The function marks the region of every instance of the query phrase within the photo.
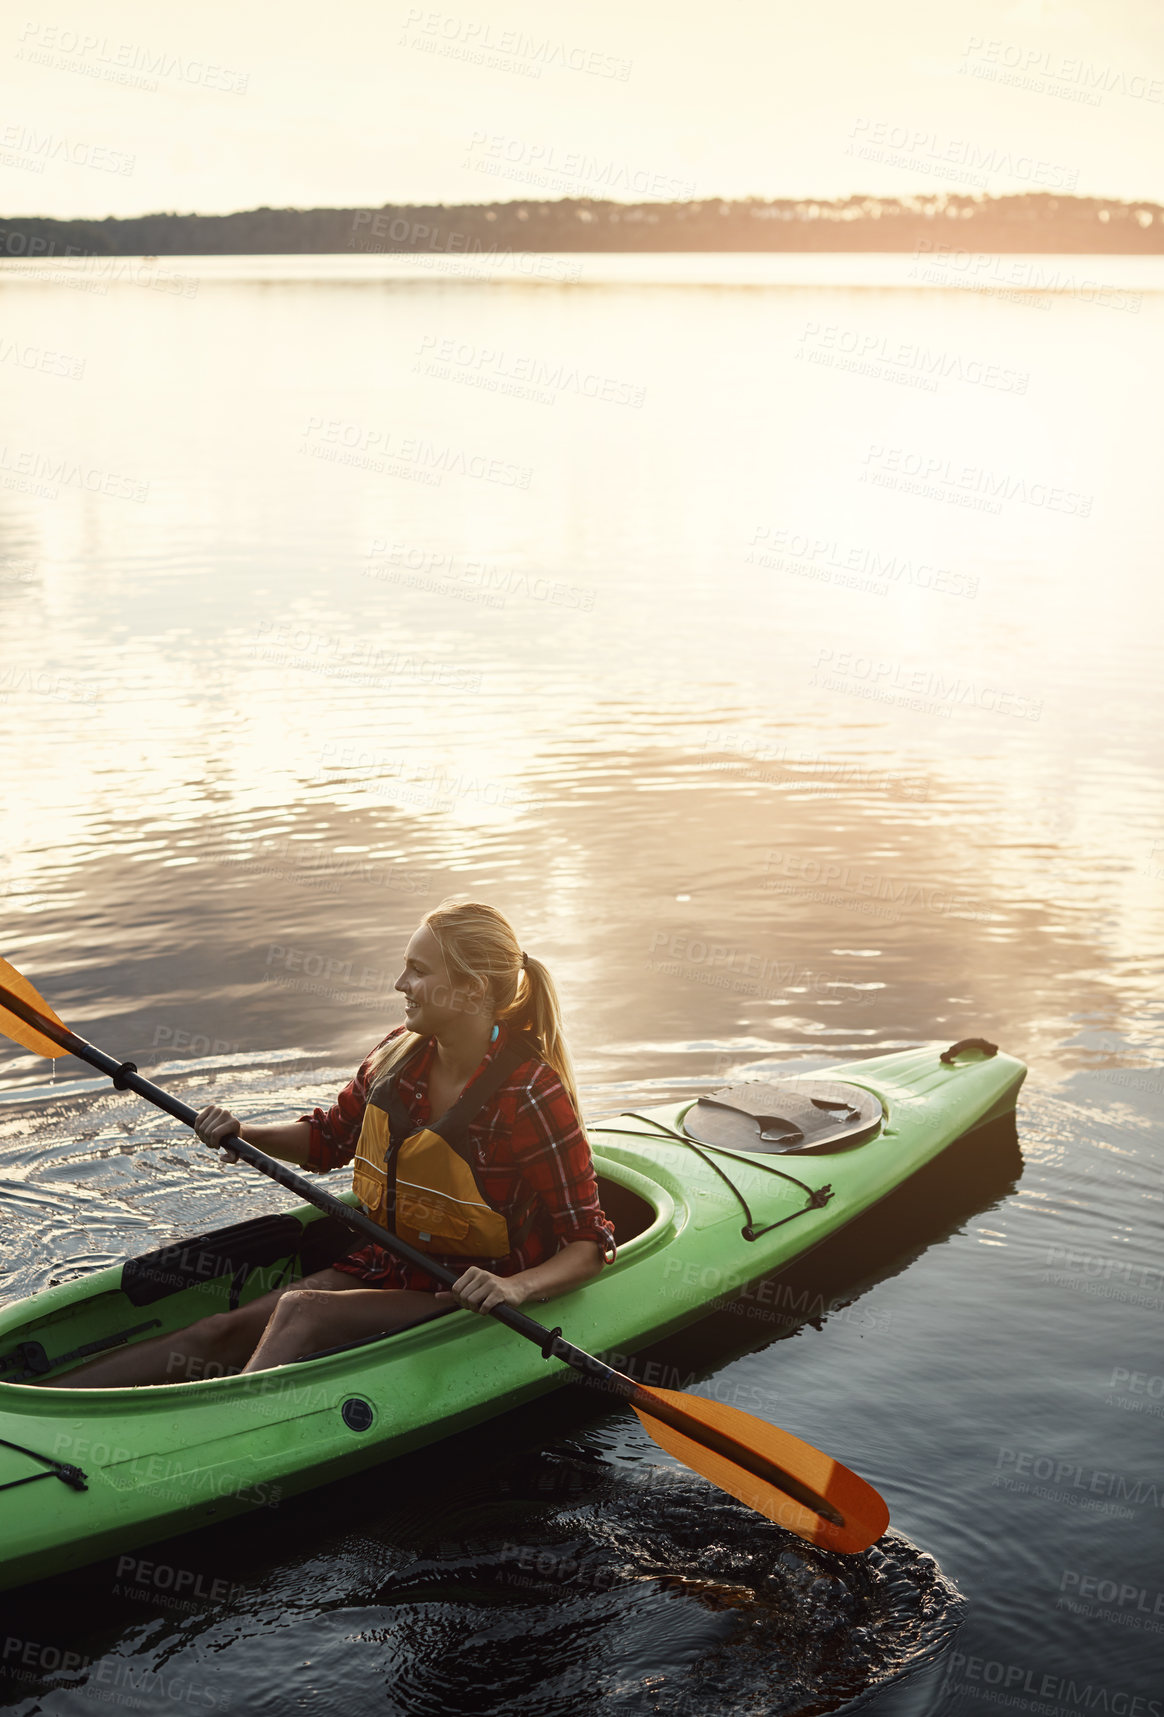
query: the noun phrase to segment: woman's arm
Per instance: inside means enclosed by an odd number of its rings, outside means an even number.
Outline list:
[[[388,1034],[364,1060],[353,1079],[340,1092],[331,1110],[318,1109],[289,1123],[241,1123],[227,1109],[214,1105],[205,1106],[196,1116],[195,1131],[204,1142],[218,1149],[218,1140],[236,1132],[246,1142],[284,1160],[323,1173],[350,1160],[357,1141],[367,1100],[371,1063],[378,1049],[405,1030],[401,1027]],[[224,1161],[239,1161],[235,1153],[226,1151]]]
[[[293,1164],[304,1165],[307,1160],[311,1131],[309,1122],[298,1121],[287,1123],[247,1124],[238,1131],[243,1140],[266,1152]]]
[[[604,1267],[601,1250],[597,1241],[579,1240],[565,1245],[549,1259],[511,1276],[497,1276],[477,1266],[467,1269],[450,1290],[438,1292],[435,1297],[442,1303],[454,1303],[462,1308],[484,1313],[501,1303],[517,1306],[533,1301],[544,1302],[583,1284],[597,1276]]]
[[[221,1148],[218,1141],[235,1134],[253,1146],[290,1163],[304,1165],[310,1145],[311,1124],[302,1120],[288,1123],[241,1124],[228,1110],[216,1105],[208,1105],[199,1112],[195,1120],[195,1131],[202,1140],[213,1148]],[[235,1153],[228,1150],[223,1155],[223,1161],[235,1162],[239,1160]]]
[[[526,1300],[546,1301],[583,1284],[600,1274],[603,1268],[603,1255],[597,1241],[578,1240],[566,1244],[553,1256],[507,1280],[524,1284]]]

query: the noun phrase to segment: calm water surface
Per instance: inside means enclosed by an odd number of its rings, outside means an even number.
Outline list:
[[[874,1553],[842,1561],[811,1553],[668,1462],[638,1428],[572,1391],[374,1476],[157,1549],[157,1562],[202,1577],[194,1599],[111,1562],[6,1600],[5,1633],[91,1659],[66,1675],[6,1668],[3,1711],[60,1713],[215,1704],[220,1711],[557,1712],[822,1713],[865,1695],[879,1712],[960,1717],[1011,1708],[1158,1717],[1164,1695],[1161,1548],[1161,936],[1159,443],[1164,267],[1145,259],[1036,258],[1044,274],[910,275],[907,259],[656,259],[513,259],[477,272],[373,258],[184,259],[44,277],[15,265],[0,275],[6,375],[0,442],[0,722],[4,730],[3,951],[80,1031],[198,1102],[210,1093],[252,1118],[290,1115],[330,1095],[399,1014],[391,987],[418,914],[452,890],[494,900],[560,979],[591,1116],[741,1078],[983,1032],[1031,1064],[1016,1128],[983,1134],[784,1283],[771,1317],[721,1313],[659,1351],[706,1393],[751,1389],[769,1417],[854,1466],[887,1496],[895,1527]],[[286,1204],[285,1194],[206,1160],[177,1126],[61,1061],[57,1072],[0,1050],[0,1295],[9,1300],[188,1233]]]

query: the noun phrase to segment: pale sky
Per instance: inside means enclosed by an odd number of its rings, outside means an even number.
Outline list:
[[[567,195],[666,200],[691,196],[892,196],[960,190],[999,194],[1043,189],[1164,202],[1164,4],[1159,0],[886,0],[722,0],[710,7],[698,0],[459,0],[447,9],[395,0],[345,0],[325,8],[303,0],[205,0],[197,7],[167,8],[152,0],[25,0],[0,27],[0,217],[38,213],[61,217],[420,202],[482,202]]]

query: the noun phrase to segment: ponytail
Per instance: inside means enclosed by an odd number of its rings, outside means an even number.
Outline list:
[[[525,963],[513,1002],[508,1009],[498,1012],[497,1018],[513,1028],[530,1034],[538,1044],[541,1057],[557,1075],[570,1098],[577,1115],[581,1114],[573,1065],[563,1032],[560,1003],[556,987],[547,967],[533,956],[524,955]]]
[[[452,984],[484,984],[493,1001],[495,1021],[534,1038],[542,1060],[557,1074],[580,1118],[580,1108],[572,1060],[564,1038],[559,997],[548,968],[539,960],[523,953],[513,928],[498,910],[483,903],[450,897],[426,914],[423,920],[438,940]],[[423,1035],[407,1030],[374,1053],[368,1078],[371,1084],[402,1064],[424,1040]]]

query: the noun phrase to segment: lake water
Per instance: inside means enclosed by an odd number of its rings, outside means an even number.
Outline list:
[[[1164,367],[1164,259],[927,257],[295,258],[164,258],[1,270],[0,577],[4,953],[81,1033],[185,1094],[272,1119],[329,1097],[399,1014],[391,985],[420,912],[454,890],[498,903],[560,981],[590,1116],[726,1082],[982,1033],[1030,1063],[1016,1135],[990,1135],[803,1273],[825,1315],[747,1323],[727,1312],[666,1345],[695,1388],[757,1388],[786,1428],[838,1455],[887,1496],[895,1534],[844,1578],[670,1467],[640,1430],[571,1392],[380,1473],[382,1501],[346,1485],[156,1551],[219,1596],[185,1601],[115,1561],[8,1600],[5,1632],[92,1660],[72,1676],[0,1669],[4,1712],[82,1713],[106,1686],[134,1710],[131,1673],[165,1670],[181,1698],[236,1711],[590,1712],[819,1713],[866,1693],[877,1712],[968,1717],[1006,1709],[1160,1717],[1164,1686],[1161,1193],[1162,901],[1159,406]],[[176,1125],[62,1060],[57,1069],[0,1049],[0,1293],[7,1300],[171,1238],[286,1204],[286,1194],[205,1160]],[[529,1585],[495,1576],[515,1543],[534,1556]],[[616,1573],[599,1588],[576,1577],[599,1556]]]

